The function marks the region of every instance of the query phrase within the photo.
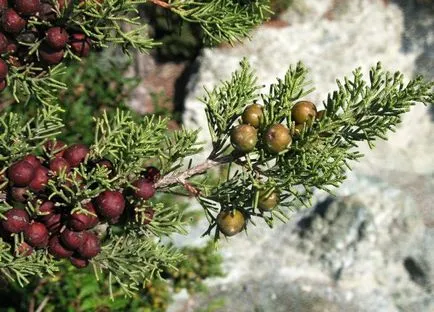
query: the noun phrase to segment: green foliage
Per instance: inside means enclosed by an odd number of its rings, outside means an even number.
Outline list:
[[[176,291],[184,287],[191,292],[201,292],[207,290],[202,280],[212,277],[222,276],[221,267],[221,258],[210,243],[202,248],[183,248],[179,251],[186,256],[178,265],[178,270],[170,269],[163,272],[166,282],[155,277],[145,284],[143,288],[134,293],[129,297],[125,297],[123,292],[119,286],[109,284],[110,279],[96,280],[91,269],[78,270],[68,265],[61,265],[60,270],[52,276],[39,279],[32,279],[31,283],[23,288],[0,279],[0,311],[20,311],[27,310],[32,303],[36,309],[44,302],[43,311],[146,311],[161,312],[166,311],[168,305],[171,301],[172,287]]]
[[[238,165],[231,175],[217,187],[210,191],[203,190],[200,200],[211,223],[208,233],[216,226],[215,213],[221,210],[241,210],[249,217],[261,217],[271,226],[276,218],[282,220],[288,219],[288,212],[299,209],[303,206],[309,206],[315,188],[331,191],[331,187],[337,187],[346,177],[345,170],[350,168],[349,162],[364,156],[354,149],[356,142],[367,141],[372,148],[374,140],[378,138],[385,139],[386,132],[394,129],[400,121],[400,116],[417,103],[429,104],[433,99],[433,82],[424,82],[420,76],[404,85],[402,74],[384,72],[380,64],[370,70],[369,81],[363,81],[360,68],[354,71],[352,80],[345,78],[344,83],[338,82],[338,90],[331,94],[324,103],[326,109],[325,117],[316,120],[311,126],[305,124],[301,135],[297,137],[294,130],[295,124],[291,119],[291,109],[296,102],[312,91],[306,79],[307,69],[301,64],[288,70],[285,78],[272,85],[268,94],[255,94],[255,76],[243,60],[241,70],[234,74],[230,80],[206,95],[203,100],[206,106],[214,149],[209,158],[219,163],[231,162]],[[264,111],[264,119],[258,130],[259,141],[270,126],[277,123],[282,123],[288,127],[294,136],[292,146],[278,154],[270,154],[260,142],[253,152],[243,155],[233,151],[228,140],[228,134],[235,126],[246,104],[256,98],[261,98]],[[269,214],[257,210],[258,192],[261,188],[268,191],[279,190],[281,204]],[[243,90],[252,90],[247,93]]]

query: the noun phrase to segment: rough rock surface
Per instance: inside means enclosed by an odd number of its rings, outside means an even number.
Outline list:
[[[170,311],[197,311],[207,308],[214,300],[224,299],[224,303],[217,311],[417,311],[423,312],[434,311],[434,193],[434,124],[426,107],[416,106],[406,116],[397,132],[390,134],[388,141],[378,142],[375,150],[371,151],[365,146],[360,146],[367,157],[355,165],[347,181],[337,190],[334,199],[318,192],[316,207],[295,216],[293,223],[277,226],[270,231],[263,225],[249,227],[248,235],[239,235],[221,244],[227,276],[209,281],[210,293],[204,296],[190,297],[180,293]],[[205,50],[198,62],[198,70],[191,80],[185,106],[184,120],[187,126],[207,128],[202,105],[196,98],[203,95],[203,87],[212,88],[236,69],[241,58],[246,56],[257,72],[260,83],[267,84],[284,75],[287,66],[301,60],[311,69],[311,78],[317,90],[308,98],[319,104],[327,94],[335,89],[335,79],[350,74],[355,67],[361,66],[365,71],[380,60],[388,70],[399,70],[409,77],[423,69],[425,75],[434,77],[434,68],[425,65],[432,61],[428,47],[433,45],[433,15],[404,1],[393,2],[386,6],[385,1],[301,0],[284,17],[289,26],[277,28],[261,27],[254,32],[251,40],[232,48]],[[199,242],[197,233],[204,229],[199,226],[183,243]],[[209,139],[205,130],[201,138]],[[416,16],[422,20],[411,21]]]

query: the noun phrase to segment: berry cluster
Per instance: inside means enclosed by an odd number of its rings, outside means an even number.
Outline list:
[[[0,0],[1,29],[0,36],[0,53],[4,59],[0,59],[0,91],[4,90],[7,84],[6,79],[10,66],[18,67],[36,64],[47,66],[59,64],[63,59],[67,50],[80,57],[84,57],[89,54],[91,46],[91,40],[83,33],[77,30],[68,28],[63,17],[63,13],[73,5],[73,1],[57,0],[53,2],[46,0]],[[33,48],[37,45],[37,49]]]
[[[101,250],[100,239],[94,231],[99,222],[118,223],[127,206],[127,201],[123,191],[106,190],[102,192],[95,198],[84,200],[80,203],[81,209],[73,209],[59,196],[50,196],[49,181],[58,177],[64,175],[81,184],[83,179],[75,169],[83,165],[94,168],[98,167],[105,167],[110,176],[115,176],[115,169],[111,161],[107,159],[95,161],[89,161],[89,148],[82,144],[75,144],[68,147],[61,141],[48,141],[44,147],[45,158],[39,158],[31,154],[14,163],[7,169],[8,187],[7,202],[12,208],[3,215],[7,218],[0,221],[0,234],[6,240],[10,240],[14,234],[23,233],[24,240],[16,250],[16,256],[27,256],[31,254],[34,248],[46,248],[50,254],[56,258],[68,258],[75,267],[82,268],[86,267],[90,259],[96,256]],[[154,167],[146,167],[142,177],[133,183],[134,191],[130,193],[136,200],[149,200],[155,193],[154,183],[160,178],[159,170]],[[146,213],[147,219],[143,224],[148,224],[153,217],[153,210]]]
[[[258,142],[258,138],[262,138],[262,146],[268,153],[275,154],[281,153],[291,146],[293,135],[299,135],[302,131],[306,124],[310,126],[316,118],[322,118],[324,111],[317,112],[316,106],[312,103],[308,101],[300,101],[295,104],[291,111],[291,117],[295,124],[295,131],[291,134],[290,129],[280,123],[274,124],[264,129],[262,128],[263,114],[263,109],[261,105],[257,104],[253,104],[246,107],[242,115],[242,123],[231,130],[231,143],[236,150],[242,153],[248,153],[254,150]],[[258,135],[258,130],[262,131]]]
[[[312,102],[306,101],[300,101],[295,104],[291,110],[291,119],[294,123],[293,132],[281,123],[274,124],[268,127],[263,127],[263,122],[264,114],[262,106],[258,104],[253,104],[246,107],[242,115],[242,123],[234,128],[231,133],[231,142],[236,151],[243,153],[248,153],[254,150],[258,144],[258,137],[262,140],[261,148],[265,149],[268,153],[275,154],[281,153],[291,146],[293,136],[297,136],[301,134],[304,128],[313,124],[314,120],[323,118],[325,111],[317,111],[316,107]],[[216,221],[220,232],[227,236],[232,236],[240,232],[245,228],[246,222],[246,218],[244,212],[236,209],[231,211],[223,210],[217,215]],[[272,211],[279,203],[280,199],[278,190],[260,190],[258,198],[258,209],[262,212]]]

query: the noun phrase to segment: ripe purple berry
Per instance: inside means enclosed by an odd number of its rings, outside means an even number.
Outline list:
[[[125,206],[125,200],[123,194],[119,192],[115,191],[104,191],[98,196],[96,200],[98,213],[103,216],[109,219],[114,219],[120,216],[124,212]]]
[[[78,56],[81,57],[85,57],[89,54],[91,46],[91,42],[90,38],[86,37],[86,35],[82,33],[75,33],[71,35],[71,36],[69,44],[70,44],[72,52]]]
[[[48,248],[50,254],[57,258],[67,258],[73,255],[73,251],[66,248],[62,245],[57,235],[54,236],[53,235],[49,241]]]
[[[5,79],[8,74],[8,68],[9,70],[7,63],[2,59],[0,59],[0,78],[1,80]]]
[[[67,32],[64,28],[58,27],[52,27],[47,30],[45,39],[47,44],[52,48],[56,50],[60,50],[64,48],[65,47],[68,40],[69,36]]]
[[[30,218],[27,212],[24,210],[16,208],[12,208],[12,209],[7,211],[4,215],[7,219],[8,220],[2,220],[1,223],[2,227],[6,232],[11,233],[19,233],[25,230],[29,225]]]
[[[155,193],[155,189],[153,183],[144,178],[142,178],[133,183],[133,185],[136,189],[134,193],[135,196],[142,199],[147,200],[151,198]]]
[[[61,241],[65,247],[66,247],[71,250],[75,250],[83,243],[83,239],[85,234],[85,232],[78,232],[67,229],[66,229],[61,233],[60,237]]]
[[[47,65],[56,65],[60,63],[63,59],[64,55],[64,51],[62,50],[56,50],[46,45],[42,45],[39,50],[39,55],[42,62]]]
[[[34,168],[37,168],[42,165],[41,164],[40,160],[34,155],[32,154],[28,154],[30,155],[25,156],[22,160],[29,162]]]
[[[98,237],[93,233],[89,232],[87,232],[84,237],[82,245],[78,248],[78,253],[84,258],[91,258],[95,256],[101,251],[100,244]]]
[[[80,165],[86,158],[89,152],[89,149],[86,145],[82,144],[74,144],[67,148],[64,152],[64,156],[63,156],[69,163],[71,167],[76,167]]]
[[[26,202],[28,199],[29,195],[28,193],[29,189],[26,187],[12,187],[9,193],[13,200],[19,202]]]
[[[75,212],[70,216],[69,225],[73,230],[78,231],[83,231],[91,228],[95,226],[98,222],[98,217],[97,217],[91,214],[96,214],[95,208],[91,202],[89,202],[83,208],[89,212],[88,214],[83,213]]]
[[[26,186],[30,184],[34,177],[35,173],[34,167],[28,162],[23,160],[21,160],[9,167],[8,172],[8,177],[13,184],[17,186]]]
[[[40,0],[15,0],[14,7],[19,14],[26,16],[34,15],[35,14],[39,11],[40,7]]]
[[[29,185],[30,189],[35,192],[39,192],[45,189],[49,179],[48,173],[48,169],[42,166],[40,166],[35,169],[35,174],[33,179]]]
[[[70,167],[69,163],[65,158],[61,157],[56,157],[50,161],[49,167],[52,172],[56,174],[58,174],[62,171],[65,171],[66,173],[70,172]]]
[[[9,33],[16,34],[20,33],[25,27],[26,25],[26,20],[25,20],[20,16],[18,14],[14,9],[8,9],[3,13],[2,18],[2,22],[3,30]]]
[[[63,225],[62,222],[62,214],[58,213],[54,214],[45,219],[43,222],[47,228],[50,233],[58,233],[61,229]]]
[[[30,224],[29,224],[25,230],[24,231],[24,237],[26,242],[30,245],[36,248],[39,248],[46,247],[48,243],[49,237],[49,235],[48,230],[44,224],[38,222],[34,222]]]

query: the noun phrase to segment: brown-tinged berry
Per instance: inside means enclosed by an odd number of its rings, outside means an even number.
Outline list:
[[[14,9],[7,9],[7,10],[3,12],[2,18],[2,22],[3,30],[9,33],[16,34],[20,33],[25,27],[26,25],[26,20],[21,17]]]
[[[28,225],[24,231],[24,237],[26,242],[30,245],[36,248],[42,248],[47,246],[49,238],[49,233],[47,228],[43,223],[37,222],[33,222]]]
[[[300,101],[295,104],[291,110],[291,117],[293,121],[297,124],[302,124],[306,122],[311,123],[314,119],[316,117],[317,111],[316,107],[312,102],[308,101]]]
[[[80,163],[84,162],[89,152],[89,148],[86,145],[82,144],[74,144],[69,147],[64,151],[64,155],[63,156],[69,163],[71,167],[76,167],[80,165]]]
[[[134,194],[137,198],[141,198],[142,199],[147,200],[154,196],[155,192],[154,184],[146,179],[145,178],[141,178],[133,183],[133,185],[135,188]]]
[[[51,158],[49,165],[50,170],[55,174],[57,175],[61,173],[60,172],[64,171],[66,173],[70,172],[70,165],[68,161],[65,158],[61,157],[56,157],[52,159]]]
[[[59,50],[63,49],[66,45],[69,37],[69,35],[65,29],[61,27],[52,27],[47,30],[45,39],[47,44],[53,49],[58,50]]]
[[[57,19],[56,13],[53,6],[52,5],[48,3],[42,2],[39,9],[39,18],[44,21],[53,21]]]
[[[289,147],[292,142],[292,138],[288,128],[281,124],[275,124],[268,129],[264,136],[264,143],[267,149],[271,153],[279,153],[283,151]]]
[[[77,250],[81,257],[86,258],[91,258],[95,256],[99,253],[101,249],[100,246],[100,242],[98,238],[94,233],[90,232],[86,232],[83,239],[83,243],[79,246],[78,250]]]
[[[9,70],[7,63],[2,59],[0,59],[0,78],[1,80],[5,79],[8,74],[8,68]]]
[[[88,259],[85,259],[79,256],[73,255],[75,256],[71,256],[70,259],[71,264],[75,266],[75,267],[80,269],[85,268],[87,267],[89,263]]]
[[[252,104],[248,106],[247,106],[243,112],[242,117],[242,123],[250,125],[258,129],[263,118],[263,109],[261,105],[257,104]]]
[[[29,191],[28,187],[11,187],[9,193],[11,197],[14,201],[21,202],[25,202],[28,200],[29,196],[28,190]]]
[[[6,232],[11,233],[19,233],[23,231],[29,226],[30,218],[28,214],[25,210],[16,208],[13,208],[4,213],[4,215],[7,219],[6,220],[2,219],[0,223],[2,227]]]
[[[62,242],[64,246],[71,250],[75,250],[83,243],[83,239],[85,234],[85,232],[78,232],[67,229],[65,229],[60,235],[61,242]]]
[[[39,53],[40,59],[44,64],[49,65],[56,65],[60,63],[63,59],[64,55],[64,51],[62,50],[56,50],[52,48],[47,45],[42,45],[39,49]]]
[[[89,54],[91,46],[91,42],[90,38],[86,37],[86,35],[82,33],[75,33],[71,35],[69,43],[71,47],[72,52],[78,56],[81,57],[85,57]]]
[[[243,124],[235,127],[231,132],[231,142],[234,148],[240,152],[247,153],[253,151],[256,145],[258,137],[257,136],[257,130],[252,126]]]
[[[40,9],[40,4],[41,4],[40,0],[15,0],[14,3],[14,7],[17,12],[22,15],[26,16],[35,15]]]
[[[33,179],[35,175],[35,169],[29,162],[22,160],[15,163],[8,168],[8,177],[9,179],[14,185],[19,186],[28,186],[31,182]]]
[[[125,200],[123,194],[117,191],[104,191],[97,197],[96,202],[97,206],[97,210],[99,214],[106,218],[111,219],[115,218],[119,216],[124,212],[125,206]]]
[[[242,231],[245,226],[245,219],[244,215],[241,211],[237,210],[230,211],[221,211],[217,216],[217,222],[218,228],[220,232],[227,236],[233,236]]]
[[[54,234],[49,241],[48,248],[49,253],[55,257],[58,258],[68,258],[73,255],[73,251],[66,248],[62,245],[59,239],[59,236],[55,235]]]
[[[29,185],[30,189],[35,192],[40,192],[44,190],[49,180],[48,171],[48,169],[42,166],[40,166],[35,169],[35,174],[33,179]]]
[[[279,196],[278,192],[275,191],[270,193],[270,192],[261,191],[259,194],[258,207],[261,211],[270,211],[275,208],[278,204],[280,199]]]

